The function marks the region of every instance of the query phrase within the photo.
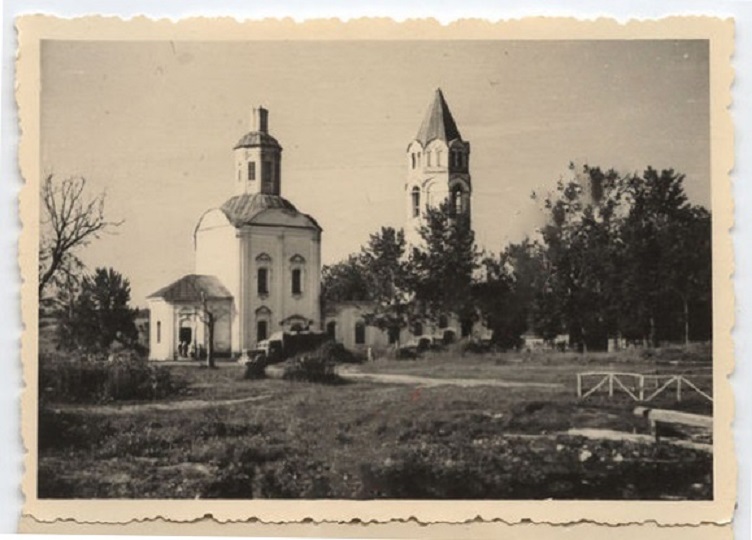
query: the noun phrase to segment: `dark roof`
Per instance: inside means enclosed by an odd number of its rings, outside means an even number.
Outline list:
[[[236,227],[251,223],[254,218],[265,210],[274,209],[279,209],[295,214],[301,214],[291,202],[281,196],[261,193],[256,193],[252,194],[247,194],[237,195],[229,199],[220,207],[227,217],[230,222]],[[307,215],[302,214],[313,222],[315,226],[320,228],[314,219]]]
[[[416,138],[419,141],[424,145],[435,139],[439,139],[448,142],[457,139],[461,140],[461,136],[440,88],[437,88],[434,96],[434,100],[427,111]]]
[[[231,299],[232,295],[220,281],[217,277],[210,275],[203,275],[189,274],[150,295],[148,298],[162,298],[169,302],[194,302],[201,301],[204,297],[208,300],[225,299]]]
[[[275,138],[267,133],[259,131],[251,131],[242,137],[235,146],[234,149],[243,148],[258,147],[260,146],[277,148],[281,150],[282,148]]]

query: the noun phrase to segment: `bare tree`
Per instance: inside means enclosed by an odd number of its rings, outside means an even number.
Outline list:
[[[57,182],[50,173],[44,180],[41,194],[43,215],[41,220],[42,228],[39,247],[39,279],[38,292],[41,300],[45,288],[61,275],[68,274],[75,268],[80,266],[80,262],[74,253],[77,248],[85,246],[105,232],[122,224],[122,221],[107,221],[104,215],[105,195],[104,191],[91,198],[86,195],[86,179],[82,177],[70,177]]]
[[[197,311],[197,315],[200,321],[204,324],[206,333],[205,335],[206,355],[206,367],[211,368],[215,368],[215,352],[214,350],[215,330],[217,322],[227,315],[227,311],[220,306],[210,304],[209,299],[204,291],[200,291],[200,307]]]

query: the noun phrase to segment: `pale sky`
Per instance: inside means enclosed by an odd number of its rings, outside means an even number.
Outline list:
[[[322,254],[325,263],[337,262],[355,250],[381,225],[401,227],[405,220],[406,147],[416,134],[436,87],[441,87],[463,138],[471,143],[473,225],[479,246],[494,252],[534,231],[543,217],[529,193],[550,191],[572,160],[626,172],[671,167],[687,175],[686,188],[692,203],[710,205],[708,43],[701,41],[651,41],[261,42],[52,42],[44,42],[42,58],[42,170],[62,176],[83,175],[93,191],[107,190],[107,217],[126,220],[115,235],[104,236],[80,253],[89,267],[112,266],[131,280],[134,304],[143,306],[147,295],[194,269],[192,232],[202,212],[220,205],[234,193],[232,146],[250,129],[251,108],[262,104],[270,110],[269,129],[283,147],[281,194],[323,226]]]

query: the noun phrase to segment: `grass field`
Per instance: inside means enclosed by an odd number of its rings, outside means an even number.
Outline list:
[[[623,441],[594,441],[565,434],[569,428],[603,428],[638,434],[647,430],[644,419],[633,416],[634,402],[624,395],[576,400],[575,373],[594,369],[664,373],[689,373],[706,390],[710,385],[704,353],[676,359],[667,353],[650,359],[625,355],[493,355],[457,357],[447,353],[412,361],[382,360],[358,367],[362,372],[407,374],[425,377],[560,383],[560,387],[421,386],[363,381],[326,385],[268,379],[243,381],[240,366],[224,365],[215,371],[180,365],[169,369],[190,383],[185,393],[155,405],[150,402],[83,406],[48,402],[40,413],[39,497],[46,498],[387,498],[594,499],[707,499],[712,497],[712,455],[667,444],[641,444]],[[654,405],[710,413],[709,403],[689,393],[679,405],[666,393]]]

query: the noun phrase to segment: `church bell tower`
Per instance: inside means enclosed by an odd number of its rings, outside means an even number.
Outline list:
[[[268,127],[268,110],[262,107],[253,108],[251,120],[251,131],[242,137],[234,148],[236,194],[252,194],[259,193],[279,196],[281,192],[281,156],[282,148],[274,137],[269,134]]]
[[[441,90],[437,89],[415,139],[408,145],[407,154],[408,173],[405,188],[407,202],[406,239],[409,245],[417,245],[421,241],[418,229],[424,222],[427,207],[436,207],[448,199],[455,212],[471,216],[471,178],[469,170],[470,144],[463,140]]]

